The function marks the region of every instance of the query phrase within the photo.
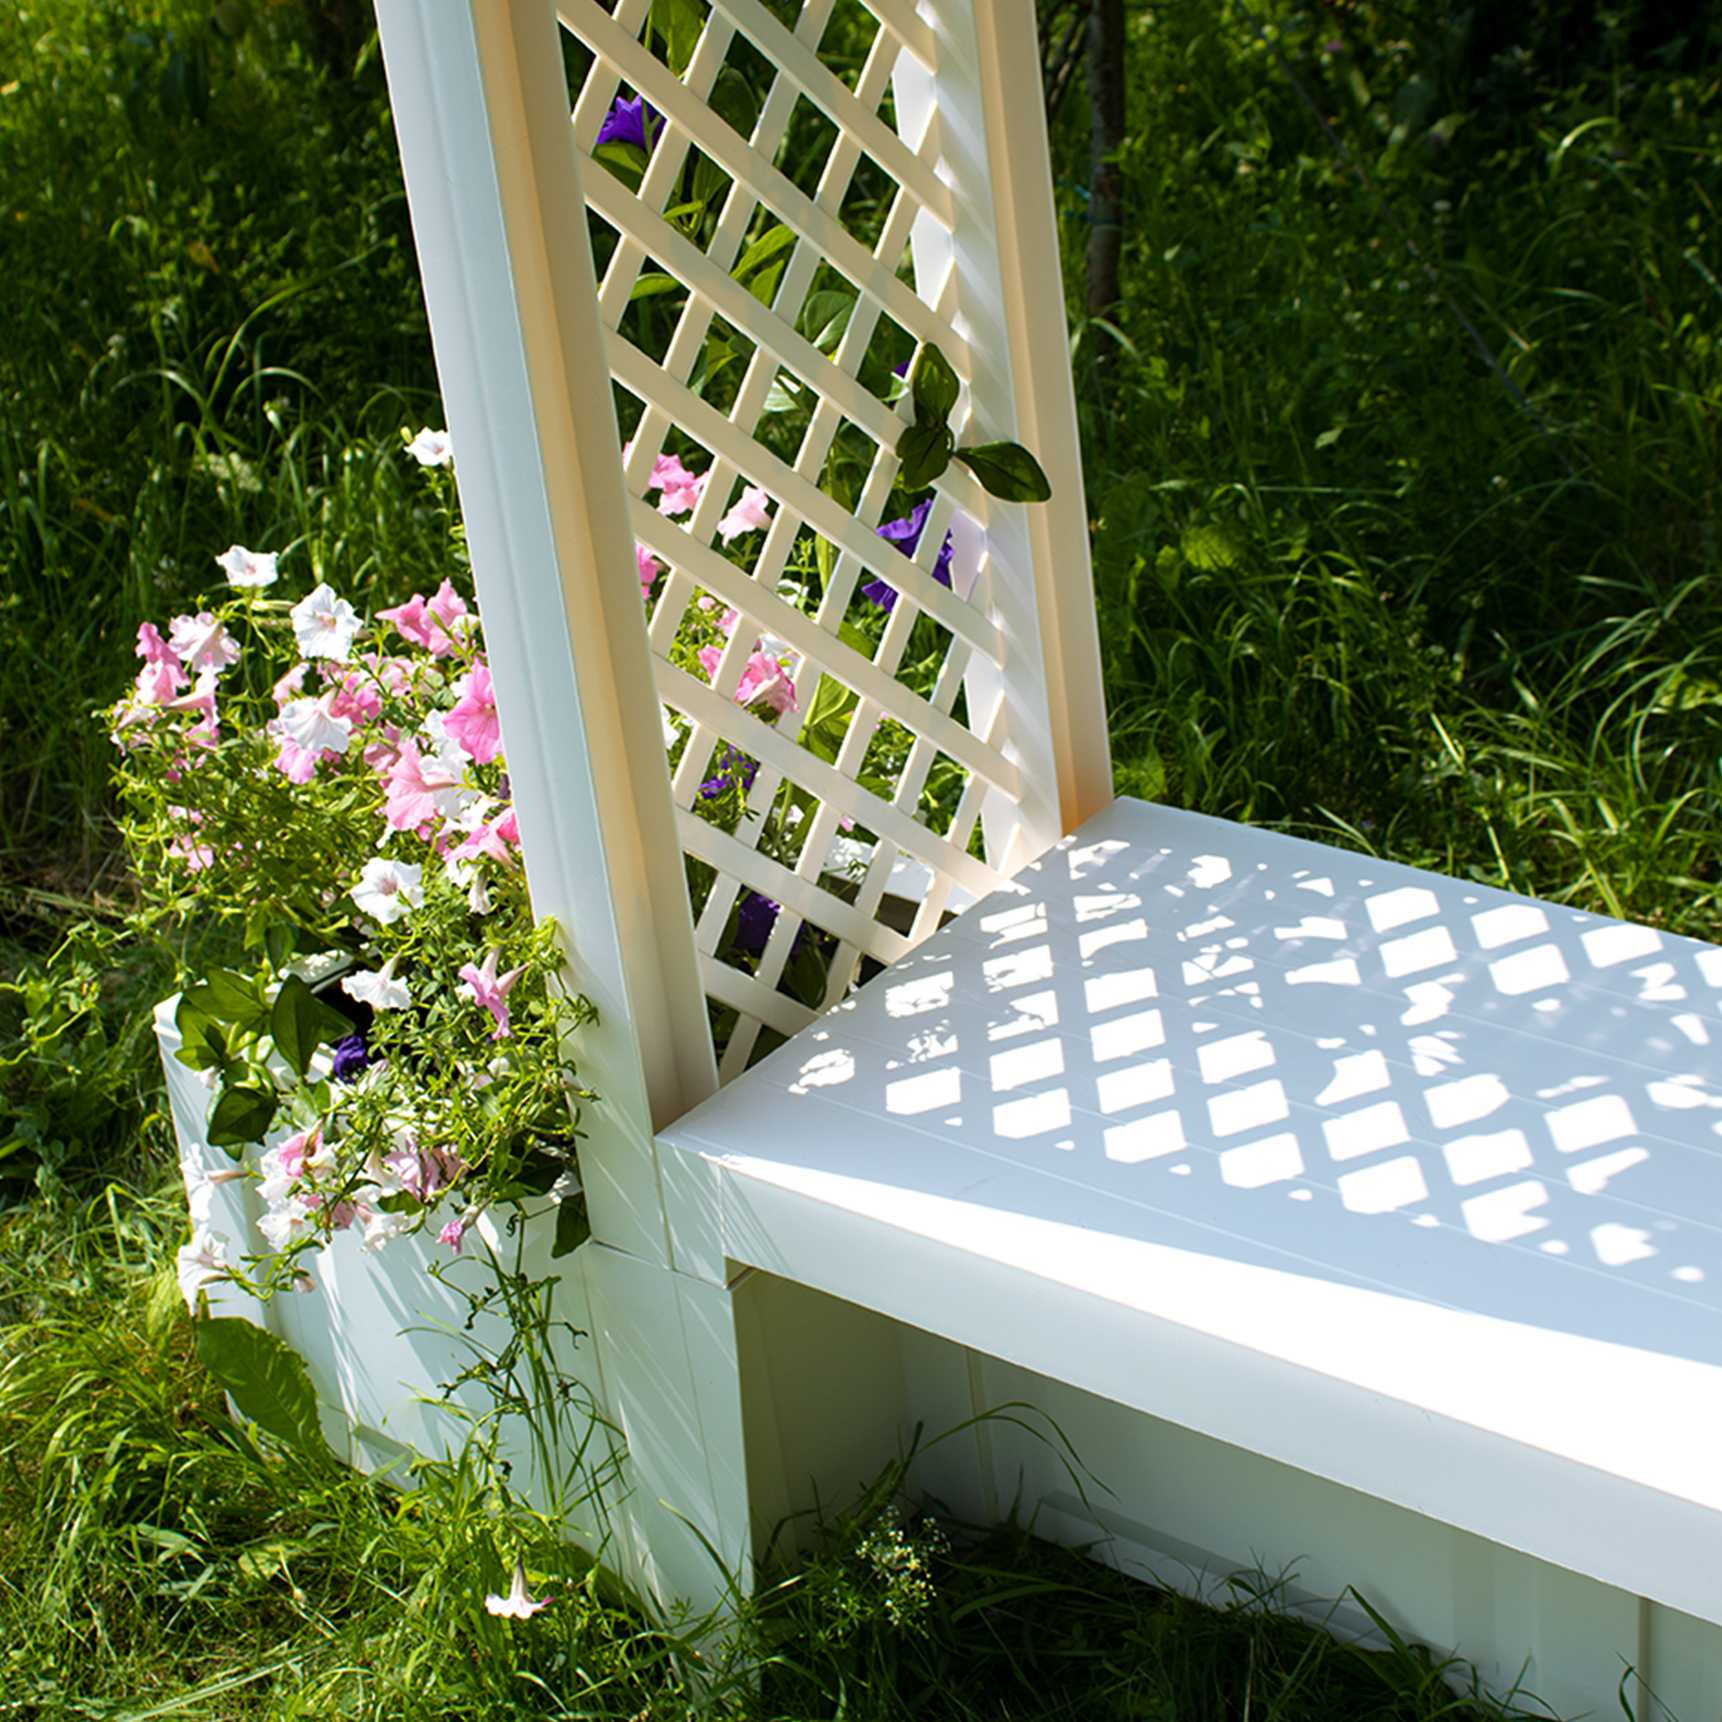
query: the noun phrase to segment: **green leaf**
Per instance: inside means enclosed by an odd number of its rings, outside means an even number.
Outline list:
[[[206,977],[199,1002],[215,1021],[234,1024],[247,1032],[262,1032],[267,1026],[270,1014],[259,985],[251,979],[229,969],[214,969]]]
[[[630,302],[683,290],[683,285],[676,277],[660,272],[645,272],[638,277],[629,297]]]
[[[196,1345],[200,1362],[232,1398],[239,1411],[271,1436],[309,1455],[328,1454],[315,1393],[304,1363],[293,1349],[268,1330],[244,1318],[203,1316],[196,1322]]]
[[[593,158],[613,171],[616,177],[632,190],[638,189],[648,163],[647,153],[634,144],[617,140],[611,140],[594,147]]]
[[[317,1047],[325,1042],[341,1039],[353,1031],[349,1020],[316,998],[301,976],[290,975],[282,984],[270,1015],[270,1032],[277,1049],[299,1077],[304,1077]]]
[[[938,348],[930,343],[921,347],[910,376],[910,385],[918,424],[944,426],[956,404],[959,391],[958,379]]]
[[[797,321],[801,331],[820,352],[830,354],[838,346],[851,318],[856,302],[854,294],[836,289],[823,289],[809,296]]]
[[[273,1092],[241,1083],[224,1087],[210,1116],[207,1134],[210,1145],[228,1148],[261,1142],[277,1112],[278,1098]]]
[[[179,1062],[194,1070],[214,1068],[225,1062],[227,1050],[225,1041],[198,995],[205,989],[193,987],[182,994],[175,1012],[175,1025],[181,1039],[181,1046],[176,1056]]]
[[[554,1259],[569,1255],[591,1234],[584,1202],[576,1198],[568,1198],[558,1203],[555,1233],[551,1254]]]
[[[278,922],[269,925],[264,934],[264,947],[268,963],[273,971],[279,971],[291,960],[296,946],[296,930],[291,924]]]
[[[753,273],[784,251],[796,239],[795,229],[780,223],[771,227],[750,243],[731,270],[732,278],[743,282]]]
[[[1051,497],[1050,483],[1035,457],[1019,445],[1011,442],[996,442],[956,451],[955,457],[969,468],[982,485],[992,494],[1006,500],[1022,502],[1044,502]]]
[[[928,423],[918,422],[903,431],[895,448],[901,464],[898,480],[905,489],[918,490],[934,482],[948,467],[955,443],[954,435],[943,422]]]
[[[651,11],[652,26],[663,40],[670,69],[680,78],[689,63],[705,23],[704,13],[696,0],[653,0]]]

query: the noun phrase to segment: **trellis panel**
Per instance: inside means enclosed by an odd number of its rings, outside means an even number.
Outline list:
[[[1106,770],[1096,657],[1049,658],[1049,605],[1074,609],[1076,636],[1094,635],[1072,401],[1032,359],[1062,311],[1045,156],[1013,154],[1007,133],[1038,128],[1038,107],[987,90],[1001,35],[1033,43],[1031,5],[909,7],[898,0],[507,0],[462,22],[391,0],[382,13],[481,593],[491,628],[538,909],[569,920],[580,973],[618,1044],[636,1038],[638,1077],[593,1069],[636,1143],[1043,850],[1093,798],[1078,783]],[[901,487],[895,446],[912,412],[899,375],[931,344],[960,380],[952,427],[961,441],[1024,440],[1055,479],[1054,503],[1033,508],[993,501],[960,463],[921,493]],[[653,1190],[639,1168],[623,1176],[627,1247],[644,1249]],[[1052,256],[1046,304],[1024,299],[1014,247]],[[492,186],[451,198],[423,167],[439,153],[447,181],[488,171]],[[401,76],[402,57],[437,35],[448,38]],[[476,79],[474,91],[436,90],[451,75]]]

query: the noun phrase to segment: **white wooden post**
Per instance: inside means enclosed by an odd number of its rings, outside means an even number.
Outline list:
[[[581,1071],[600,1095],[581,1154],[595,1237],[651,1261],[668,1262],[652,1134],[712,1090],[716,1080],[639,596],[619,445],[555,12],[546,0],[378,0],[379,23],[460,491],[535,911],[564,928],[574,984],[598,1005],[599,1023],[580,1037]]]

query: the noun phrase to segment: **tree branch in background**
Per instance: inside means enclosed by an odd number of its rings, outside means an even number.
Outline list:
[[[1080,51],[1092,7],[1091,0],[1057,0],[1056,4],[1043,8],[1041,20],[1041,63],[1048,128],[1052,126],[1080,63]],[[1062,21],[1064,26],[1062,35],[1054,46],[1054,38]]]
[[[1123,171],[1118,156],[1125,139],[1126,112],[1125,19],[1124,0],[1093,0],[1088,14],[1088,82],[1092,113],[1091,140],[1090,230],[1087,258],[1087,311],[1091,317],[1111,315],[1119,302],[1124,203]]]

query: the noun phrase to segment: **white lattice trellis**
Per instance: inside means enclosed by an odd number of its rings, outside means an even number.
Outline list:
[[[912,560],[874,530],[907,507],[893,450],[910,408],[881,385],[926,342],[940,349],[964,384],[954,423],[960,439],[1015,434],[1009,392],[976,375],[975,351],[1003,351],[992,223],[959,222],[932,69],[966,44],[941,39],[905,4],[809,0],[788,25],[758,0],[718,0],[677,77],[649,0],[573,0],[557,10],[585,65],[572,107],[596,249],[607,361],[630,438],[625,470],[634,538],[664,570],[646,596],[654,676],[671,724],[676,829],[691,867],[699,966],[727,1079],[748,1064],[764,1027],[787,1037],[842,995],[866,960],[886,965],[935,928],[948,908],[988,891],[1058,834],[1034,602],[1000,605],[999,588],[1029,589],[1032,549],[1013,505],[994,502],[959,464],[936,483]],[[705,480],[686,518],[673,518],[650,499],[654,467],[668,453]],[[770,524],[720,541],[719,526],[745,486],[770,496]],[[763,646],[797,701],[780,715],[754,697]],[[647,148],[600,150],[608,117],[632,110]],[[876,237],[864,244],[853,209],[864,173]],[[838,462],[864,474],[854,495],[831,478]],[[852,86],[828,62],[832,40],[855,68]],[[949,532],[954,552],[948,586],[934,576]],[[714,353],[741,371],[733,386],[713,368]],[[809,306],[832,331],[815,345]]]

